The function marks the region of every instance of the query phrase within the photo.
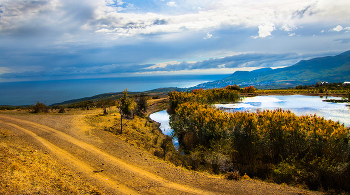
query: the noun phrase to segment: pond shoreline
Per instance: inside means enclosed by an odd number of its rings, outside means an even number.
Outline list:
[[[315,93],[240,93],[241,96],[250,97],[258,96],[275,95],[299,95],[312,96],[335,97],[344,97],[348,94],[344,93],[340,94],[341,93],[337,94]]]
[[[168,98],[167,96],[159,99],[155,99],[151,100],[147,103],[149,103],[148,109],[147,107],[146,117],[150,123],[152,123],[156,124],[158,128],[157,128],[160,132],[164,134],[160,128],[161,124],[161,123],[158,122],[151,119],[150,116],[151,114],[165,110],[166,110],[167,102],[168,102]]]

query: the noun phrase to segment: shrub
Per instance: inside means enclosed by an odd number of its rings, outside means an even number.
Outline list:
[[[274,181],[278,183],[293,183],[297,181],[301,177],[300,173],[303,171],[297,169],[295,165],[294,164],[290,164],[286,162],[282,162],[275,166],[274,166],[271,173]]]
[[[233,85],[229,85],[224,88],[230,90],[235,90],[239,91],[240,90],[240,86],[239,86],[235,84]]]
[[[245,173],[246,174],[242,176],[241,179],[248,180],[251,178]]]
[[[235,171],[233,172],[227,172],[224,177],[225,179],[232,180],[239,180],[241,177],[239,173],[239,171]]]
[[[49,111],[49,107],[47,106],[43,103],[37,102],[37,103],[36,105],[32,105],[31,108],[32,112],[34,113],[47,112]]]
[[[256,88],[252,86],[248,86],[250,87],[244,87],[243,90],[244,93],[252,93],[256,91]]]
[[[64,107],[61,107],[58,112],[59,113],[65,113],[65,111]]]

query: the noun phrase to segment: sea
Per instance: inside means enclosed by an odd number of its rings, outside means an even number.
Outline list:
[[[228,77],[229,75],[168,75],[166,76],[145,76],[106,78],[84,79],[56,80],[37,81],[17,82],[0,82],[0,105],[20,106],[37,104],[35,103],[40,102],[49,105],[66,101],[76,99],[107,93],[120,92],[126,89],[131,92],[142,92],[158,88],[173,87],[186,88],[195,86],[202,83],[218,80]]]

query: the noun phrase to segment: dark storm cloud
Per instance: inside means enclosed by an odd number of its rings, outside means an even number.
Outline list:
[[[295,53],[271,54],[265,54],[254,53],[250,54],[243,54],[216,59],[211,59],[198,62],[195,63],[183,62],[179,64],[169,64],[164,67],[160,67],[153,69],[156,71],[169,71],[178,70],[176,71],[185,70],[192,70],[199,69],[197,70],[206,69],[217,69],[222,67],[229,68],[253,67],[271,67],[280,66],[282,61],[283,62],[287,61],[291,62],[287,65],[292,65],[292,62],[295,62],[305,57],[306,56],[301,56]]]
[[[335,39],[334,41],[344,44],[346,44],[350,43],[350,39]]]

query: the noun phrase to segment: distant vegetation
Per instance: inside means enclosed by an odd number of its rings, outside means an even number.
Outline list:
[[[203,104],[210,104],[224,102],[234,102],[238,100],[239,100],[240,96],[239,95],[239,91],[238,91],[234,89],[210,89],[206,90],[200,89],[196,89],[191,92],[176,92],[176,91],[169,93],[169,102],[170,106],[168,112],[173,113],[178,106],[179,105],[186,102],[197,102]]]
[[[318,82],[318,83],[311,85],[299,85],[293,88],[273,89],[260,89],[255,92],[258,93],[263,93],[270,94],[268,93],[287,94],[311,94],[330,95],[334,94],[337,95],[341,95],[345,97],[347,96],[347,95],[350,91],[350,84],[336,83],[330,83]]]
[[[340,191],[350,191],[349,185],[350,181],[350,130],[341,124],[316,116],[297,116],[289,111],[276,110],[272,111],[259,111],[255,113],[242,112],[226,113],[214,108],[210,104],[229,100],[224,96],[218,94],[236,94],[237,90],[232,90],[228,88],[224,89],[208,90],[195,90],[191,93],[184,93],[174,92],[169,94],[170,100],[170,106],[174,112],[171,116],[170,123],[176,137],[178,137],[181,148],[185,155],[182,160],[184,165],[195,170],[211,170],[215,173],[222,173],[229,172],[229,176],[246,174],[264,179],[269,178],[275,182],[299,185],[305,185],[314,190],[322,189]]]

